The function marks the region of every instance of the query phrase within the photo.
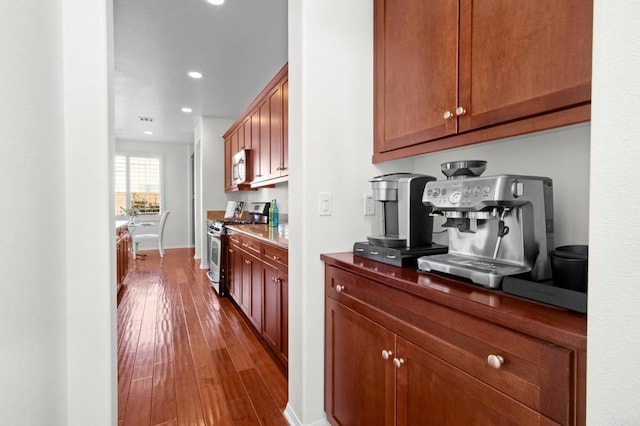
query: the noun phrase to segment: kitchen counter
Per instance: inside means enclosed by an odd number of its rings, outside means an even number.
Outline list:
[[[265,242],[284,249],[288,249],[288,240],[286,237],[286,229],[289,225],[284,224],[277,228],[274,228],[264,224],[228,224],[230,225],[225,225],[228,229],[242,233],[261,240]]]
[[[388,285],[429,300],[446,305],[470,314],[480,316],[494,323],[552,342],[568,342],[582,350],[586,350],[586,315],[520,298],[505,293],[499,290],[490,290],[455,277],[436,273],[422,273],[413,268],[402,268],[359,257],[349,253],[322,254],[321,258],[326,264],[344,268],[363,276],[383,282]]]

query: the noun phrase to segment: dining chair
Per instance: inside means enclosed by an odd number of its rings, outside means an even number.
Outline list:
[[[162,257],[164,256],[163,239],[164,231],[166,223],[167,218],[171,211],[164,211],[161,216],[159,224],[157,233],[152,233],[138,234],[133,236],[132,241],[132,247],[133,255],[134,259],[137,258],[138,246],[140,242],[149,242],[147,241],[157,242],[160,255]]]

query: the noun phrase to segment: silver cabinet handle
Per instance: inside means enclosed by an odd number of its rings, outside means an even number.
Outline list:
[[[445,111],[443,115],[443,118],[446,120],[452,119],[454,116],[454,114],[450,111]]]
[[[340,285],[336,285],[336,287],[335,287],[337,292],[342,292],[345,288],[344,286]]]
[[[462,107],[457,107],[455,111],[456,115],[459,116],[465,115],[467,111]]]
[[[388,360],[393,354],[393,352],[385,350],[382,350],[381,355],[384,360]]]
[[[369,253],[372,255],[377,255],[380,253],[377,251],[370,251]]]
[[[487,362],[489,366],[496,369],[500,369],[504,362],[504,358],[502,356],[498,355],[490,354],[487,358]]]
[[[394,358],[393,361],[393,363],[396,368],[400,368],[404,363],[405,362],[404,359],[400,358]]]

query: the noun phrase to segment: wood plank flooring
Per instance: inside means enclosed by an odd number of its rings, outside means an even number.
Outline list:
[[[192,249],[166,249],[164,259],[155,251],[148,251],[145,260],[134,260],[120,292],[117,312],[118,374],[118,425],[288,425],[283,414],[288,399],[286,378],[252,332],[233,304],[226,298],[219,298],[194,259]]]

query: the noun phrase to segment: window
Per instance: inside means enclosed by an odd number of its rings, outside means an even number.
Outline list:
[[[147,157],[140,155],[123,154],[115,156],[115,205],[116,215],[123,215],[122,209],[135,208],[142,214],[156,215],[160,213],[162,204],[161,177],[162,162],[160,157]]]

